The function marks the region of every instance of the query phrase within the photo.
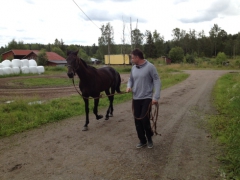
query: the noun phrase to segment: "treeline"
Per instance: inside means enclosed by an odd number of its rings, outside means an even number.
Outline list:
[[[61,56],[66,57],[67,50],[79,50],[79,54],[83,59],[88,60],[92,57],[100,60],[104,60],[104,55],[108,54],[129,54],[133,48],[141,48],[144,53],[146,58],[156,58],[164,56],[168,57],[170,50],[177,47],[182,49],[185,56],[193,55],[199,57],[216,57],[219,52],[223,53],[229,58],[234,58],[240,55],[240,32],[236,34],[229,34],[224,30],[222,29],[216,24],[211,28],[207,36],[204,31],[198,32],[191,29],[188,31],[177,28],[173,29],[172,34],[172,40],[166,41],[164,40],[164,36],[162,36],[156,30],[152,32],[148,30],[143,33],[139,29],[135,29],[131,31],[131,44],[127,44],[126,45],[124,35],[122,39],[122,44],[114,44],[114,32],[113,28],[110,23],[108,23],[100,28],[102,33],[98,40],[98,45],[94,44],[92,46],[72,45],[68,45],[64,44],[63,40],[55,39],[55,43],[46,45],[37,43],[35,44],[25,44],[23,41],[17,42],[14,39],[5,46],[0,48],[0,55],[8,50],[17,49],[42,50],[55,52]]]

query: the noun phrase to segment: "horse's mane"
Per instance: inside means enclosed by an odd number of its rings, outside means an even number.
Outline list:
[[[84,60],[80,58],[79,58],[85,67],[88,68],[97,69],[94,67],[86,64],[88,63],[84,62],[86,61]]]

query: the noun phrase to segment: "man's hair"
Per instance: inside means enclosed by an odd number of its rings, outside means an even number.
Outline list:
[[[144,58],[143,52],[139,49],[137,48],[133,50],[131,54],[135,56],[137,56],[141,59],[145,59]]]

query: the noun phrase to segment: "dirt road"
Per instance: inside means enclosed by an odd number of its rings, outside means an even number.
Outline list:
[[[131,108],[131,101],[114,106],[114,116],[108,120],[95,120],[92,112],[90,118],[89,131],[81,131],[84,124],[85,116],[74,117],[60,122],[47,125],[40,128],[5,138],[0,139],[0,180],[41,180],[45,179],[52,180],[131,180],[151,180],[155,179],[162,180],[206,180],[221,179],[218,171],[219,166],[215,158],[217,154],[217,149],[205,127],[206,121],[205,116],[216,112],[211,105],[211,91],[217,79],[228,71],[200,70],[188,70],[190,77],[183,82],[162,91],[161,96],[157,131],[162,135],[153,137],[154,147],[153,149],[144,148],[136,150],[135,146],[138,142],[133,120]],[[99,111],[104,115],[105,109]]]

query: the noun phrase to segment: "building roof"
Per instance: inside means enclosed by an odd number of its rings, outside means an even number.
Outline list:
[[[10,50],[1,54],[5,54],[9,52],[13,52],[14,55],[26,55],[32,52],[32,51],[36,51],[34,50]]]
[[[63,57],[54,52],[46,52],[47,57],[48,61],[64,61],[67,60]],[[30,53],[23,57],[23,59],[27,58],[29,55],[33,53],[33,54],[38,55],[38,53],[41,51],[35,50],[31,51]]]
[[[46,52],[46,54],[48,58],[49,61],[65,61],[67,60],[63,57],[54,52]]]

